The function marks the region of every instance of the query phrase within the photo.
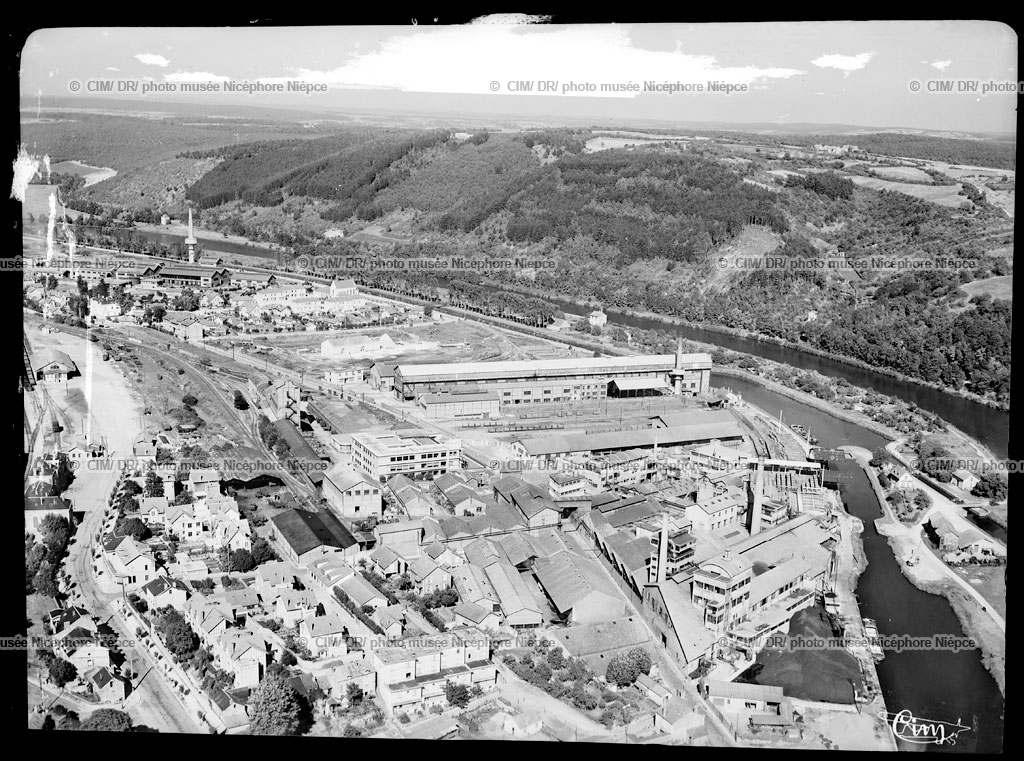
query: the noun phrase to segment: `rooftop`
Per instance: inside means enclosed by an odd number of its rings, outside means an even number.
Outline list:
[[[314,513],[293,508],[272,517],[272,521],[282,536],[297,554],[301,555],[320,546],[327,546],[345,549],[356,544],[355,537],[336,519],[328,512]]]
[[[666,372],[676,366],[676,355],[622,356],[519,361],[476,362],[433,364],[402,364],[395,369],[405,382],[434,381],[442,379],[454,380],[480,378],[501,378],[505,377],[532,378],[548,376],[614,373],[618,371],[640,372],[645,370]],[[706,364],[710,368],[712,360],[709,354],[683,354],[683,362]]]
[[[738,423],[732,422],[691,424],[669,428],[655,428],[630,431],[616,431],[586,434],[568,434],[538,438],[518,439],[518,443],[532,456],[549,455],[562,453],[628,449],[639,448],[668,447],[715,440],[733,440],[742,438],[743,432]]]

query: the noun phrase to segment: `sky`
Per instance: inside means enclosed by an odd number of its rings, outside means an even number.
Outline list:
[[[1015,132],[1015,92],[981,92],[994,84],[1013,87],[1018,79],[1016,33],[999,22],[797,22],[793,23],[552,25],[513,13],[455,26],[166,28],[80,28],[39,30],[28,39],[22,54],[21,91],[23,103],[46,103],[49,97],[114,97],[132,103],[165,101],[362,112],[382,110],[453,116],[464,113],[554,120],[592,118],[595,122],[663,121],[795,124],[816,123],[971,132]],[[935,80],[950,81],[953,92],[929,92]],[[188,84],[207,89],[185,93]]]

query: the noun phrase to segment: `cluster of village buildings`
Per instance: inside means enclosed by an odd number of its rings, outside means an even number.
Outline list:
[[[462,439],[420,427],[340,433],[307,425],[313,408],[309,392],[290,380],[252,375],[245,393],[287,441],[291,458],[313,465],[305,473],[319,501],[316,511],[288,504],[283,481],[264,469],[183,468],[172,458],[157,458],[160,449],[175,450],[176,433],[140,436],[132,450],[141,472],[130,477],[143,486],[147,469],[160,473],[166,496],[140,497],[139,516],[155,533],[148,542],[106,533],[100,550],[103,573],[123,595],[139,595],[152,611],[169,606],[180,611],[219,667],[233,676],[231,685],[210,695],[225,726],[244,729],[248,695],[287,648],[284,629],[300,637],[298,688],[318,687],[340,705],[351,683],[372,694],[393,714],[423,711],[445,703],[445,686],[453,681],[486,692],[498,685],[497,644],[524,633],[542,633],[602,676],[612,657],[638,647],[663,651],[681,673],[699,680],[724,663],[749,660],[800,610],[814,604],[835,579],[838,526],[834,496],[824,488],[821,463],[771,458],[751,444],[743,418],[710,393],[711,357],[681,352],[669,355],[482,363],[413,364],[372,362],[365,373],[368,383],[420,408],[427,420],[489,419],[508,406],[674,395],[689,401],[638,430],[550,435],[523,433],[509,444],[509,454],[547,473],[541,480],[467,466]],[[368,303],[349,280],[322,287],[274,283],[273,276],[231,275],[215,261],[97,272],[85,279],[142,288],[200,288],[203,310],[237,309],[240,320],[284,311],[307,318],[361,309]],[[732,702],[742,702],[743,721],[790,731],[794,722],[782,691],[704,680],[708,699],[728,713]],[[44,485],[69,457],[103,456],[84,442],[39,462],[26,494],[26,523],[52,511],[72,516],[72,506]],[[257,536],[268,538],[281,560],[261,564],[229,588],[199,591],[196,585],[223,574],[222,551],[250,550]],[[646,674],[637,687],[653,701],[663,726],[699,725],[664,681]],[[94,640],[68,656],[106,697],[120,677]],[[325,341],[323,356],[387,356],[389,337]],[[434,608],[429,621],[414,604],[380,587],[397,576],[418,598],[451,589],[457,602]],[[60,352],[32,358],[37,378],[66,380],[78,371]],[[184,341],[208,336],[202,318],[168,312],[163,325]],[[262,505],[280,508],[258,525],[235,497],[262,491]],[[336,386],[363,377],[363,369],[331,370],[323,381]],[[220,290],[229,285],[258,291],[223,302]],[[138,318],[134,308],[102,319]],[[529,732],[529,721],[513,720],[518,732]]]

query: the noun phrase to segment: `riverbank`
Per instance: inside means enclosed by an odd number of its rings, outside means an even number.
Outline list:
[[[918,566],[908,566],[904,559],[907,553],[901,533],[892,519],[880,518],[874,522],[878,533],[885,536],[897,559],[900,569],[909,582],[922,591],[942,596],[946,598],[961,624],[965,635],[975,640],[982,654],[982,662],[993,677],[1005,699],[1005,669],[1006,641],[1005,632],[997,627],[990,617],[973,598],[965,593],[956,582],[946,579],[925,578],[915,570]]]
[[[877,532],[885,537],[903,574],[912,585],[925,592],[945,597],[959,620],[965,634],[974,639],[982,653],[982,661],[986,669],[991,673],[1005,698],[1005,659],[1006,647],[1005,630],[999,628],[991,616],[974,597],[966,594],[959,583],[947,578],[937,578],[928,571],[928,549],[921,547],[920,535],[915,542],[910,536],[911,528],[901,523],[892,514],[874,469],[865,462],[861,463],[883,512],[883,516],[873,521]],[[916,565],[910,566],[905,560],[914,555],[919,559]],[[922,529],[918,524],[917,531],[921,533]]]
[[[864,414],[844,409],[805,392],[790,388],[782,384],[742,369],[716,365],[713,369],[713,374],[742,378],[761,385],[774,392],[845,421],[852,423],[894,441],[902,437],[901,433],[890,427],[873,420]]]
[[[700,330],[771,344],[840,362],[855,367],[888,376],[904,382],[912,383],[1003,411],[1009,411],[1009,405],[962,389],[952,389],[943,385],[904,374],[888,368],[877,367],[856,358],[830,353],[814,347],[751,331],[712,323],[700,323],[652,312],[623,308],[608,307],[610,311],[635,319],[643,319]],[[539,298],[556,299],[587,309],[603,308],[595,302],[528,288],[490,284],[493,288]],[[609,326],[615,326],[614,318],[610,313]]]

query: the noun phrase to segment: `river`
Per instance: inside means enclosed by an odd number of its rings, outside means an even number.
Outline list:
[[[689,339],[757,356],[809,371],[815,371],[827,376],[844,378],[853,385],[872,389],[879,393],[898,398],[934,413],[988,448],[998,457],[1007,458],[1009,430],[1009,413],[971,400],[834,359],[777,344],[706,329],[682,325],[631,315],[612,309],[605,309],[610,322],[628,327],[650,330],[669,330]],[[574,315],[585,315],[590,310],[574,303],[556,298],[544,297],[562,310]]]
[[[961,723],[970,727],[977,716],[978,728],[962,732],[954,746],[914,745],[900,742],[900,750],[932,750],[987,753],[1002,752],[1004,700],[994,679],[983,665],[979,649],[957,653],[944,650],[923,650],[907,652],[888,652],[877,668],[886,705],[891,714],[907,708],[917,718]],[[960,623],[946,598],[919,590],[903,575],[885,537],[877,533],[873,521],[883,514],[864,471],[852,461],[839,466],[847,475],[839,487],[847,510],[864,521],[862,538],[868,565],[858,582],[857,592],[862,615],[876,619],[881,634],[920,636],[943,634],[964,636]],[[887,442],[880,435],[789,399],[749,380],[729,377],[720,383],[772,415],[781,412],[786,423],[797,423],[812,429],[825,449],[847,444],[873,449]]]
[[[628,327],[650,330],[669,330],[689,339],[761,357],[805,370],[815,371],[827,376],[844,378],[855,386],[873,389],[877,392],[904,400],[936,414],[988,448],[998,457],[1007,458],[1010,413],[935,389],[830,358],[788,347],[707,329],[680,325],[649,318],[633,316],[614,309],[607,309],[610,322]],[[199,240],[204,249],[229,254],[237,254],[275,259],[276,251],[259,245],[246,246],[221,240]],[[542,297],[565,312],[581,316],[589,311],[584,307],[553,296]],[[166,245],[182,241],[184,237],[172,234],[138,231],[143,236]]]

